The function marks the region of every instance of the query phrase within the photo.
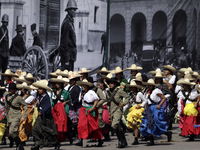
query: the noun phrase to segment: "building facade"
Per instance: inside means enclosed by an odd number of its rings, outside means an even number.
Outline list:
[[[110,54],[112,54],[119,50],[120,55],[125,55],[131,51],[135,51],[139,47],[146,41],[152,41],[155,45],[158,44],[162,45],[164,47],[171,45],[175,48],[178,54],[182,46],[183,47],[186,48],[189,53],[194,49],[196,49],[199,57],[200,55],[200,1],[198,0],[111,0],[110,8]]]

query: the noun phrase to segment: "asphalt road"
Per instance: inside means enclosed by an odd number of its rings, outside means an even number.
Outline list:
[[[177,124],[173,124],[172,133],[172,140],[171,142],[167,142],[167,136],[165,135],[160,136],[162,137],[155,137],[155,145],[153,146],[146,146],[146,142],[139,139],[140,144],[135,146],[131,145],[131,144],[134,140],[134,135],[133,137],[132,133],[127,132],[125,135],[128,143],[128,147],[124,148],[125,149],[130,150],[128,149],[143,150],[199,150],[200,148],[200,138],[196,138],[195,141],[191,142],[186,142],[187,138],[179,136],[180,130]],[[61,150],[66,150],[71,149],[82,150],[86,149],[93,150],[103,150],[101,149],[108,150],[113,150],[118,148],[116,148],[117,144],[117,138],[114,134],[114,136],[111,136],[111,141],[107,142],[104,142],[103,147],[95,147],[95,144],[97,144],[97,142],[95,143],[88,143],[88,140],[84,140],[84,142],[83,147],[78,147],[74,145],[77,141],[78,140],[75,140],[73,145],[71,145],[70,146],[69,141],[65,140],[67,141],[61,143]],[[26,142],[27,146],[23,147],[26,149],[24,150],[30,150],[32,144],[33,144],[31,136],[30,139]],[[3,150],[14,150],[16,149],[15,146],[13,148],[9,148],[9,145],[3,145],[5,146],[0,145],[0,149]],[[42,148],[42,150],[52,150],[55,148],[53,147],[44,147],[46,148]],[[8,144],[9,144],[9,140],[7,139]]]

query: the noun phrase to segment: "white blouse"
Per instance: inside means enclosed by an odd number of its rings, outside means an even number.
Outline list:
[[[173,74],[169,81],[168,80],[168,78],[164,78],[163,80],[166,80],[170,83],[168,84],[174,84],[176,79],[176,76],[174,75]]]
[[[89,103],[96,101],[94,100],[99,100],[99,98],[96,93],[92,90],[89,90],[84,96],[82,102],[82,106],[87,106],[85,107],[93,106],[93,104],[89,104],[85,103],[85,101]]]
[[[25,99],[25,102],[28,104],[32,104],[30,103],[34,100],[34,96],[30,95],[32,96],[29,96],[29,97]]]
[[[162,98],[157,95],[158,94],[163,94],[161,90],[157,88],[153,90],[150,96],[151,100],[156,103],[159,103],[160,102]],[[148,93],[147,91],[144,95],[144,100],[142,104],[141,105],[143,108],[146,104],[147,102],[149,105],[153,103],[148,99]]]
[[[191,99],[189,100],[186,100],[186,104],[192,103],[190,100],[193,100],[198,96],[198,91],[197,93],[196,89],[193,89],[190,94],[188,98]],[[180,100],[183,99],[181,100],[185,99],[185,97],[182,92],[183,91],[180,91],[177,96]],[[185,92],[186,96],[188,93],[189,92]]]

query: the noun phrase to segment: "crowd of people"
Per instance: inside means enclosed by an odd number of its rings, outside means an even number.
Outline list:
[[[68,139],[71,145],[75,139],[79,139],[75,146],[83,146],[83,140],[88,139],[88,140],[97,142],[96,146],[101,147],[105,141],[110,141],[110,134],[116,133],[118,141],[118,148],[123,148],[127,146],[127,142],[124,134],[127,130],[134,133],[135,138],[132,145],[139,145],[139,135],[144,140],[148,141],[147,146],[154,146],[154,136],[159,137],[163,134],[165,134],[169,143],[172,138],[172,134],[171,130],[174,119],[179,122],[179,127],[181,130],[180,136],[188,137],[188,141],[194,141],[195,137],[200,134],[200,116],[199,112],[200,108],[199,101],[200,101],[199,92],[199,74],[190,68],[181,68],[178,72],[173,66],[169,65],[162,66],[163,73],[159,67],[154,71],[150,71],[150,80],[146,75],[139,73],[143,68],[134,64],[129,68],[122,70],[119,66],[112,70],[108,70],[104,67],[96,72],[102,76],[96,82],[87,74],[91,71],[83,67],[80,72],[75,71],[61,70],[59,69],[51,73],[49,80],[43,79],[40,80],[29,73],[18,70],[14,73],[7,69],[4,73],[0,73],[5,79],[0,87],[1,100],[0,103],[0,126],[3,136],[1,140],[1,145],[7,145],[6,136],[10,141],[10,147],[13,147],[15,141],[17,150],[23,150],[27,140],[32,136],[34,144],[30,150],[38,150],[43,147],[48,146],[54,146],[55,150],[59,150],[62,142]],[[130,70],[130,77],[126,80],[123,75],[126,70]]]

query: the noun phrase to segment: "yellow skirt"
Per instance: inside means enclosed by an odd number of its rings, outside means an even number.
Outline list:
[[[188,116],[192,116],[190,115],[197,116],[198,115],[198,111],[197,110],[194,106],[195,102],[194,103],[190,103],[185,105],[184,110],[184,114]]]
[[[137,125],[137,128],[140,129],[140,123],[142,123],[142,120],[141,120],[143,117],[142,113],[143,113],[145,109],[144,108],[136,109],[137,105],[135,105],[129,109],[129,112],[127,116],[127,124],[128,128],[134,129],[135,125]],[[140,103],[139,106],[141,105]]]

